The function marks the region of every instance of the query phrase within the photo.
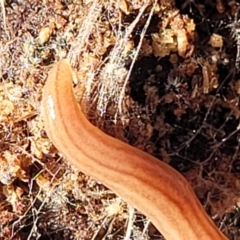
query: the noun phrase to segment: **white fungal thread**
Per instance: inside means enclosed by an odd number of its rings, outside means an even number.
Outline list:
[[[235,13],[233,18],[231,19],[232,21],[232,23],[227,26],[230,28],[231,28],[231,38],[235,40],[236,44],[237,51],[236,53],[235,66],[237,70],[238,71],[239,71],[240,57],[240,27],[239,10],[239,5]]]

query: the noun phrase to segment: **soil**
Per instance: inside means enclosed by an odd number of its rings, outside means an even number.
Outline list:
[[[148,219],[101,184],[80,172],[68,163],[51,143],[46,134],[41,113],[41,93],[49,71],[55,62],[65,58],[70,59],[72,65],[76,70],[78,81],[74,82],[76,95],[90,121],[109,134],[145,151],[166,162],[179,171],[187,178],[204,207],[217,226],[232,240],[240,240],[240,132],[240,100],[240,2],[236,0],[178,0],[134,0],[105,1],[101,0],[24,0],[0,0],[0,213],[0,240],[53,239],[75,240],[122,239],[154,240],[164,239]]]

